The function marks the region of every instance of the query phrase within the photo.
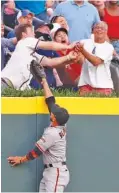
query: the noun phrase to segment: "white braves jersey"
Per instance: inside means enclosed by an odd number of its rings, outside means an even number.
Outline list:
[[[66,161],[66,126],[57,126],[55,127],[50,127],[46,128],[41,138],[36,143],[36,145],[40,150],[43,154],[43,160],[44,164],[51,164],[55,163],[64,162]]]
[[[7,78],[11,81],[13,85],[16,89],[20,89],[23,90],[29,87],[29,83],[32,77],[31,73],[30,72],[30,64],[31,62],[34,58],[31,54],[35,48],[36,45],[38,41],[38,39],[30,37],[20,40],[16,46],[15,50],[12,55],[10,59],[3,70],[2,69],[1,76],[3,78]],[[41,60],[43,56],[36,53],[34,54],[39,60],[39,61]]]

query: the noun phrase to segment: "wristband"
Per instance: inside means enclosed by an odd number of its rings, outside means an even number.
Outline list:
[[[20,165],[21,164],[25,162],[28,161],[27,156],[23,156],[25,157],[21,157],[20,161]]]

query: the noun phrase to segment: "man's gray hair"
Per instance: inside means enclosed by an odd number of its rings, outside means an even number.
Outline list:
[[[103,26],[106,30],[108,30],[108,26],[106,22],[102,21],[98,22],[100,23],[94,25],[94,29],[97,25],[99,25]]]

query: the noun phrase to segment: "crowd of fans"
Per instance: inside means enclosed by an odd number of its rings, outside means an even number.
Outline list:
[[[31,76],[29,68],[30,63],[34,58],[44,67],[48,83],[53,89],[64,89],[66,88],[74,90],[74,92],[78,92],[82,96],[85,94],[93,92],[100,93],[107,95],[111,94],[113,90],[119,93],[119,1],[109,1],[103,0],[99,1],[67,0],[53,0],[31,1],[18,1],[11,0],[7,1],[2,1],[1,5],[2,7],[1,36],[1,59],[2,91],[7,87],[12,87],[23,90],[28,88],[41,89],[43,84],[39,85],[38,82]]]

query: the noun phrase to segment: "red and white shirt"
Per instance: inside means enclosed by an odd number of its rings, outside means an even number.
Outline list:
[[[66,65],[65,68],[66,74],[67,72],[70,78],[73,82],[78,78],[79,78],[79,77],[81,73],[82,65],[81,65],[78,63],[71,63],[73,64]],[[62,51],[58,51],[58,53],[61,57],[62,56],[69,54],[69,52],[72,50],[67,50],[66,54],[65,55]]]

